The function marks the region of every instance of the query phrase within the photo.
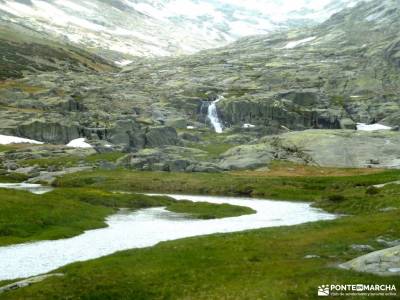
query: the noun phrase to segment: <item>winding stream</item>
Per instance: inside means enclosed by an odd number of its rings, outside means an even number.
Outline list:
[[[104,256],[123,250],[153,246],[159,242],[209,234],[234,232],[259,228],[299,224],[313,221],[334,219],[336,216],[312,207],[306,203],[275,201],[247,198],[240,198],[205,196],[169,195],[178,200],[187,199],[193,201],[204,201],[212,203],[226,203],[251,207],[258,212],[256,214],[221,219],[203,220],[191,219],[183,214],[172,213],[162,208],[155,208],[143,209],[132,212],[122,211],[107,218],[108,228],[89,230],[78,236],[71,238],[52,241],[44,241],[0,247],[0,280],[14,279],[33,276],[48,272],[65,265],[78,261],[84,261]]]

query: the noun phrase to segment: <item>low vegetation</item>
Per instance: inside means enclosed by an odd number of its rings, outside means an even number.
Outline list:
[[[350,259],[360,254],[352,250],[349,246],[354,243],[363,244],[373,242],[377,236],[387,233],[399,232],[400,220],[398,213],[380,213],[367,219],[360,216],[327,222],[319,222],[291,227],[273,228],[230,234],[220,234],[161,243],[155,247],[125,251],[109,256],[91,261],[72,264],[56,271],[66,273],[65,277],[53,278],[26,288],[7,293],[6,299],[194,299],[269,299],[279,300],[316,299],[317,287],[322,284],[398,284],[398,277],[380,277],[372,275],[352,272],[337,268],[337,264]],[[306,259],[306,255],[317,255],[312,259]],[[369,299],[365,297],[356,297],[360,299]]]
[[[232,217],[256,213],[253,209],[246,207],[227,204],[213,204],[205,202],[180,201],[172,204],[166,208],[170,211],[180,213],[184,213],[188,214],[192,217],[200,219],[214,219],[219,218]]]
[[[27,178],[25,175],[16,173],[6,173],[2,174],[0,171],[0,182],[3,183],[13,183],[25,181]]]
[[[382,236],[389,240],[400,239],[400,185],[390,184],[382,188],[370,188],[374,185],[399,180],[400,171],[380,171],[362,175],[352,170],[341,170],[346,176],[303,177],[299,176],[269,176],[263,173],[250,175],[246,172],[219,174],[192,174],[133,172],[117,170],[88,172],[65,176],[57,181],[59,190],[52,193],[65,193],[69,198],[76,194],[83,195],[82,190],[87,194],[74,201],[103,209],[118,206],[107,200],[107,196],[118,190],[117,198],[125,192],[154,191],[207,194],[249,195],[267,198],[313,201],[316,206],[346,215],[336,220],[317,222],[295,226],[262,229],[243,232],[207,236],[160,243],[155,247],[125,251],[91,261],[76,263],[56,270],[67,274],[60,278],[51,278],[32,286],[7,293],[6,299],[220,299],[315,299],[319,284],[398,284],[398,277],[383,277],[344,270],[337,267],[341,263],[363,254],[350,246],[354,244],[370,245],[377,249],[386,247],[377,241]],[[184,202],[170,205],[169,209],[179,211]],[[205,214],[201,203],[192,213]],[[125,205],[134,205],[135,201],[122,197]],[[192,204],[188,203],[187,211]]]
[[[64,196],[60,193],[57,194],[51,193],[41,196],[22,191],[0,189],[0,245],[5,245],[37,240],[48,239],[55,239],[69,237],[81,233],[86,229],[97,228],[105,226],[104,220],[106,216],[112,213],[113,209],[101,206],[95,206],[79,201],[74,197]]]
[[[90,188],[61,188],[40,196],[23,191],[0,189],[0,245],[5,245],[37,240],[66,238],[79,234],[86,230],[107,226],[104,221],[106,216],[116,212],[120,208],[136,209],[154,207],[165,207],[171,211],[184,213],[191,217],[204,219],[230,217],[244,214],[255,213],[250,208],[230,205],[222,205],[203,203],[195,203],[188,201],[178,202],[172,198],[165,196],[149,196],[141,194],[120,193]]]
[[[120,158],[125,154],[121,152],[111,152],[109,153],[93,154],[85,157],[73,156],[65,156],[44,158],[34,159],[25,159],[18,162],[23,166],[33,166],[37,165],[37,166],[46,168],[51,166],[56,167],[70,167],[78,165],[81,163],[90,164],[94,164],[98,163],[102,161],[113,162]]]
[[[373,185],[400,180],[400,170],[374,171],[367,175],[351,175],[356,171],[349,169],[349,176],[322,176],[318,177],[300,176],[269,176],[263,173],[252,172],[252,176],[248,176],[248,172],[240,172],[216,174],[196,173],[192,174],[182,173],[145,172],[121,170],[107,171],[99,170],[92,172],[86,172],[64,176],[57,181],[56,185],[62,187],[82,187],[86,186],[103,189],[136,192],[156,192],[244,196],[250,196],[269,199],[280,199],[296,201],[307,201],[314,202],[318,206],[333,212],[342,213],[362,213],[373,209],[377,210],[389,206],[396,205],[396,199],[398,195],[387,186],[379,194],[371,194],[366,191]],[[339,198],[344,201],[335,201]],[[340,172],[346,173],[346,169]]]

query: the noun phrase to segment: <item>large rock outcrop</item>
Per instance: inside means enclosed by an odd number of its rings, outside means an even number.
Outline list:
[[[370,273],[383,276],[392,276],[396,275],[400,276],[400,246],[396,246],[394,247],[373,252],[367,254],[340,265],[342,268],[360,272]]]
[[[400,132],[392,131],[384,131],[368,132],[349,130],[308,130],[286,133],[279,136],[268,136],[261,139],[259,144],[253,144],[236,147],[229,150],[221,156],[220,167],[224,169],[243,169],[260,167],[269,163],[272,159],[294,161],[292,162],[316,165],[326,167],[337,167],[354,168],[373,167],[400,168]]]
[[[173,127],[163,126],[159,126],[161,127],[150,127],[146,133],[145,138],[146,141],[145,144],[148,147],[158,147],[166,145],[178,145],[179,141],[178,135],[176,131]]]
[[[132,120],[120,120],[109,130],[108,130],[106,139],[114,144],[119,145],[123,145],[126,147],[140,149],[145,146],[145,136],[141,128],[137,123]]]
[[[16,135],[19,136],[48,143],[57,144],[65,144],[72,140],[81,137],[81,130],[79,124],[72,124],[69,122],[51,122],[40,120],[31,122],[22,124],[16,129]]]

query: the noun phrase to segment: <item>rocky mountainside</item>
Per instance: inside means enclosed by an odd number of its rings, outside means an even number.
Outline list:
[[[66,43],[60,43],[47,37],[43,34],[17,24],[4,22],[0,20],[0,54],[0,80],[12,78],[22,78],[24,74],[48,72],[49,71],[65,71],[67,70],[79,72],[91,71],[106,72],[112,72],[117,70],[114,64],[85,50]]]
[[[120,161],[121,165],[144,169],[171,170],[214,170],[256,167],[278,157],[299,162],[329,165],[343,155],[347,157],[340,166],[361,166],[374,165],[384,153],[383,145],[399,145],[398,133],[383,134],[378,143],[375,136],[359,134],[355,131],[356,123],[380,123],[393,127],[399,126],[400,92],[400,37],[398,31],[400,19],[400,3],[395,0],[373,0],[341,11],[322,24],[305,29],[290,29],[269,34],[243,38],[227,46],[178,57],[141,58],[117,72],[112,72],[100,58],[91,55],[96,64],[82,64],[82,51],[68,68],[45,69],[33,75],[26,74],[23,79],[0,81],[0,134],[15,135],[54,144],[67,144],[70,140],[82,137],[87,138],[98,151],[120,150],[134,153]],[[343,143],[349,144],[353,138],[357,140],[359,151],[369,152],[368,144],[375,144],[370,154],[357,159],[348,153],[329,152]],[[216,137],[207,119],[210,104],[217,99],[216,108],[225,133]],[[287,132],[308,129],[352,129],[333,133],[315,133],[310,137],[306,132],[293,132],[310,142],[306,146]],[[392,167],[399,166],[397,151],[392,151],[384,164]],[[210,155],[202,150],[218,145],[223,149],[212,153],[210,166]],[[282,138],[289,141],[289,146],[270,136],[284,133]],[[233,148],[219,157],[222,150],[247,143],[249,148]],[[260,145],[258,140],[266,135],[270,135]],[[68,50],[67,58],[76,56]],[[36,60],[42,63],[48,55]],[[317,153],[320,148],[326,152]]]
[[[399,36],[396,28],[399,24],[400,5],[398,1],[389,0],[366,3],[336,15],[323,24],[309,30],[289,31],[262,36],[244,38],[226,47],[176,59],[162,59],[148,63],[141,61],[128,66],[120,76],[122,81],[134,83],[135,88],[162,97],[172,107],[185,110],[186,115],[195,112],[194,106],[199,111],[203,100],[221,94],[226,98],[217,104],[225,127],[240,126],[247,123],[267,127],[284,125],[290,129],[299,130],[309,128],[338,128],[345,127],[354,128],[356,122],[374,123],[381,122],[391,125],[398,125],[399,97],[399,79],[398,50]]]
[[[67,0],[0,0],[0,20],[10,23],[16,23],[58,39],[59,41],[72,43],[85,49],[108,58],[122,65],[134,60],[134,56],[162,56],[196,52],[196,51],[224,45],[242,36],[265,33],[279,29],[286,29],[293,26],[306,26],[322,22],[341,9],[355,5],[361,0],[325,0],[316,2],[307,0],[293,2],[280,0],[268,1],[222,1],[208,0],[204,1],[180,0],[94,0],[87,1]]]

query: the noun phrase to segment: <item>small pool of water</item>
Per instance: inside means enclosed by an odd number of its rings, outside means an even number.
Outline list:
[[[11,189],[23,190],[28,191],[35,194],[44,194],[53,190],[53,188],[51,187],[43,186],[39,184],[19,183],[0,183],[0,188]]]
[[[127,211],[122,211],[107,218],[108,227],[94,230],[89,230],[78,236],[71,238],[52,241],[45,241],[0,247],[0,280],[14,279],[33,276],[48,272],[65,265],[78,261],[84,261],[104,256],[123,250],[153,246],[159,242],[209,234],[235,232],[268,227],[293,225],[321,220],[330,220],[336,218],[336,216],[312,207],[306,203],[264,200],[262,199],[182,195],[168,195],[178,200],[186,199],[193,201],[203,201],[213,203],[226,203],[251,207],[258,213],[249,215],[219,219],[205,220],[191,219],[184,215],[171,212],[162,207],[137,210],[133,212]]]

